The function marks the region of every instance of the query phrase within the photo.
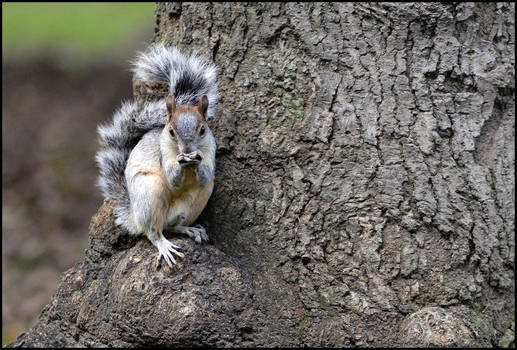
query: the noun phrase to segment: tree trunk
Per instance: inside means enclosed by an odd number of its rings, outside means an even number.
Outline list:
[[[214,60],[219,70],[221,101],[211,125],[218,143],[216,188],[201,218],[215,244],[200,246],[181,236],[170,239],[187,253],[178,269],[156,268],[156,250],[144,239],[132,240],[114,225],[108,200],[92,220],[88,256],[65,274],[63,282],[33,329],[22,335],[10,346],[93,345],[128,346],[175,345],[250,346],[508,346],[514,339],[514,212],[515,208],[514,155],[514,3],[194,3],[190,4],[158,3],[155,41],[177,46],[183,51],[195,51]],[[146,98],[147,91],[135,84],[135,97]]]

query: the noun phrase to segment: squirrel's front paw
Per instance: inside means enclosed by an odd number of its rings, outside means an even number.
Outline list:
[[[175,254],[183,258],[184,254],[176,250],[180,248],[170,242],[162,236],[160,239],[153,243],[159,249],[158,262],[163,257],[172,269],[172,264],[177,264],[176,260],[174,259],[173,254]]]
[[[197,151],[195,151],[189,154],[179,154],[177,157],[177,161],[182,165],[197,164],[201,162],[202,158],[201,152]]]

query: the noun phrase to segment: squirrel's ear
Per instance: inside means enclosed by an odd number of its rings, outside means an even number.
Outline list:
[[[205,94],[201,96],[201,97],[198,104],[198,110],[200,114],[204,117],[206,117],[206,114],[208,106],[208,99],[206,95]]]
[[[175,113],[176,107],[175,100],[173,95],[169,94],[166,98],[166,103],[168,122],[173,117],[171,116]]]

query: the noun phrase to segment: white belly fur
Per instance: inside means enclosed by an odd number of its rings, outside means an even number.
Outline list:
[[[167,216],[167,224],[176,223],[176,225],[188,226],[196,220],[206,205],[213,189],[214,184],[213,180],[203,188],[200,187],[197,182],[197,177],[193,168],[192,170],[186,171],[184,183],[180,188],[170,192],[170,197],[169,208]],[[184,220],[178,220],[179,216],[184,216]]]

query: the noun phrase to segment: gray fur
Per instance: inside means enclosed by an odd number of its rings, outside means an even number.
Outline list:
[[[176,140],[169,136],[168,130],[163,129],[161,133],[161,137],[158,141],[161,154],[161,168],[168,183],[170,188],[175,188],[180,186],[183,178],[183,174],[182,167],[175,161],[174,152],[178,147]]]
[[[178,134],[177,141],[178,146],[180,153],[184,153],[186,154],[190,153],[198,147],[197,140],[198,142],[197,130],[199,123],[199,121],[196,116],[187,114],[181,116],[181,118],[174,120],[174,126]]]
[[[124,102],[118,110],[114,113],[112,121],[98,126],[98,137],[100,148],[95,157],[100,172],[97,184],[101,189],[104,196],[115,199],[117,203],[114,209],[117,224],[122,226],[131,231],[135,229],[130,219],[130,200],[125,175],[125,171],[128,159],[133,149],[145,134],[153,130],[163,130],[167,120],[166,104],[164,98],[154,101],[139,104],[134,101]],[[133,65],[136,80],[147,82],[158,82],[168,85],[171,92],[175,92],[176,103],[197,105],[201,95],[207,94],[209,101],[208,116],[213,116],[215,106],[218,100],[216,68],[197,55],[192,55],[187,58],[175,49],[168,49],[161,45],[154,45],[148,53],[140,53]],[[163,169],[172,185],[178,185],[177,169],[171,165]]]
[[[208,166],[204,164],[200,164],[197,171],[199,184],[203,189],[214,177],[214,171],[215,169]]]
[[[162,43],[153,45],[147,52],[140,52],[133,64],[134,79],[141,82],[157,83],[167,85],[169,85],[169,92],[174,95],[175,99],[177,105],[189,104],[193,105],[197,105],[201,96],[206,93],[209,103],[207,115],[210,119],[214,114],[214,109],[219,99],[216,67],[198,55],[193,54],[187,57],[183,55],[175,48],[166,48]]]
[[[163,164],[162,170],[168,183],[171,188],[176,188],[180,186],[182,182],[183,178],[183,176],[182,167],[178,164],[167,162],[169,163]]]
[[[98,139],[101,147],[95,156],[100,173],[97,183],[104,196],[112,198],[118,202],[115,208],[116,223],[128,229],[129,204],[130,204],[126,181],[124,175],[126,164],[131,151],[144,134],[151,130],[164,127],[166,119],[166,109],[163,101],[153,101],[139,105],[134,102],[126,102],[115,112],[112,122],[98,126]]]
[[[195,115],[182,115],[181,118],[175,120],[174,125],[176,129],[182,140],[187,141],[192,140],[196,138],[196,133],[199,122]]]

